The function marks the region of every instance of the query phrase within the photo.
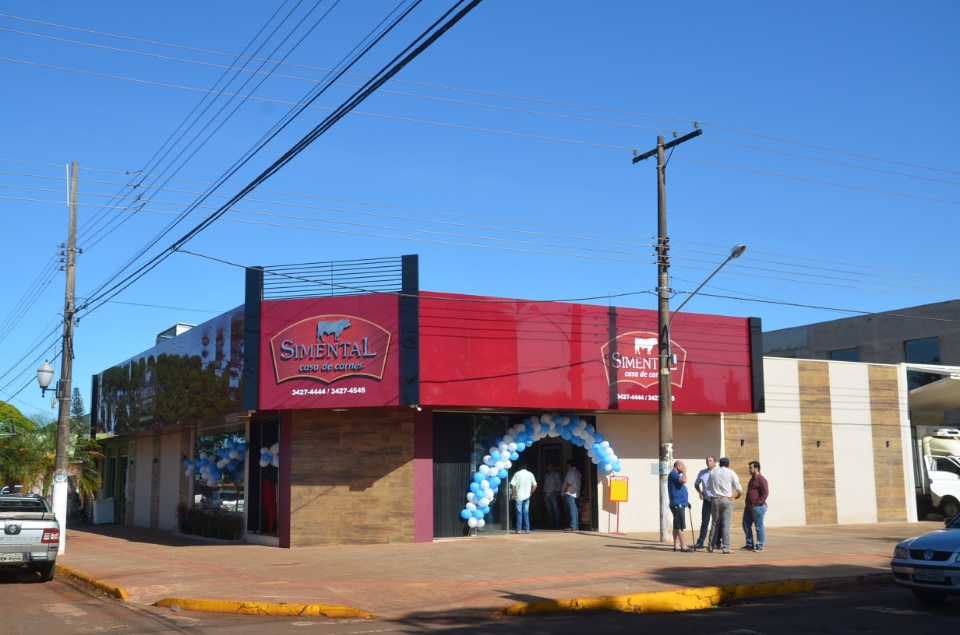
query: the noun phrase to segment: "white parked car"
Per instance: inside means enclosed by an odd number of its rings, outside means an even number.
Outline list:
[[[945,521],[945,528],[917,537],[906,540],[898,544],[894,551],[891,567],[896,583],[910,589],[919,600],[929,603],[940,603],[949,595],[960,595],[960,515],[951,520]]]

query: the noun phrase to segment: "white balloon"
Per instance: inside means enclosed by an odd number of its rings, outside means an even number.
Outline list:
[[[478,519],[477,522],[476,526],[479,528],[482,528],[485,524],[485,520],[483,519]]]
[[[481,473],[485,476],[489,474],[490,468],[486,465],[481,465],[478,470]]]
[[[512,461],[508,460],[504,461],[504,469],[508,469],[509,470],[512,466]]]
[[[560,425],[565,426],[570,423],[570,418],[564,415],[561,419]]]
[[[501,443],[499,447],[499,449],[501,453],[501,455],[505,452],[509,453],[509,445],[506,443]]]
[[[511,442],[508,447],[511,452],[513,452],[517,451],[517,445],[515,442]]]
[[[236,450],[231,450],[228,455],[230,459],[234,459],[238,458],[239,454]]]
[[[587,434],[585,438],[585,442],[588,447],[594,445],[595,441],[595,437],[591,434]]]
[[[503,437],[503,443],[508,445],[513,442],[515,441],[515,437],[510,434],[508,434]]]
[[[275,467],[279,467],[280,458],[278,454],[274,454],[271,460],[271,464]]]
[[[489,501],[493,499],[495,494],[492,490],[488,489],[483,491],[483,495],[488,501],[489,505]]]
[[[199,456],[199,458],[204,459],[206,459],[208,455],[206,452],[201,452]]]
[[[466,497],[469,502],[476,502],[476,498],[477,498],[475,493],[471,491],[467,493]]]
[[[611,464],[615,463],[618,461],[618,457],[614,454],[611,454],[608,459]]]
[[[263,454],[270,453],[270,449],[265,446],[262,446],[260,452],[261,456]]]
[[[604,441],[600,443],[600,447],[604,449],[611,447],[609,441],[604,440]]]
[[[539,421],[534,421],[532,425],[534,432],[540,432],[542,425]]]
[[[467,509],[471,511],[475,511],[477,509],[477,505],[475,503],[469,502],[465,505],[466,509]]]
[[[488,498],[484,497],[485,498],[481,498],[478,504],[474,506],[474,510],[475,509],[479,506],[480,508],[484,508],[490,504],[490,502]],[[468,507],[469,509],[469,505],[468,503]]]
[[[486,490],[485,491],[490,489],[491,487],[489,481],[486,479],[482,480],[479,484],[481,488],[481,489]]]
[[[472,517],[467,520],[468,526],[472,528],[477,526],[479,521],[475,518]]]
[[[598,464],[600,463],[602,459],[598,456],[595,456],[591,458],[591,462],[594,464]]]
[[[492,466],[495,462],[492,457],[492,456],[488,454],[488,455],[484,456],[483,461],[484,465]]]
[[[269,465],[270,463],[271,462],[267,461],[262,460],[258,462],[261,467],[265,467]]]
[[[275,455],[279,454],[279,443],[276,443],[271,446],[269,451],[270,453]]]
[[[496,467],[498,472],[503,469],[504,469],[504,461],[500,460],[495,463],[495,467]]]

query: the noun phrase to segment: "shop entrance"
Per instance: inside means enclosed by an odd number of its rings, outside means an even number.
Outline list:
[[[516,460],[496,489],[482,527],[469,527],[460,516],[467,485],[498,437],[502,437],[512,426],[529,418],[529,414],[471,413],[435,413],[433,431],[434,485],[434,538],[503,533],[513,530],[515,522],[515,509],[510,497],[509,481],[516,469]],[[547,464],[552,463],[563,478],[565,461],[572,460],[582,475],[579,528],[583,531],[597,528],[597,512],[593,499],[597,481],[597,470],[584,449],[559,436],[539,440],[519,455],[537,479],[538,487],[531,500],[531,528],[537,531],[560,530],[569,524],[561,503],[561,527],[551,528],[543,494]],[[593,417],[583,417],[592,424]]]

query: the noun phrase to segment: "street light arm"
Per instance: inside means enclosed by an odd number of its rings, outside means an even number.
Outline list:
[[[746,249],[746,245],[738,244],[731,251],[727,258],[698,286],[696,290],[687,297],[676,310],[673,311],[668,321],[666,330],[669,333],[672,322],[677,313],[684,307],[686,303],[696,295],[723,267],[730,261],[741,256]]]

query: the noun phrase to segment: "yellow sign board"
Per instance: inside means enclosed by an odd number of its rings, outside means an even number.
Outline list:
[[[628,502],[628,477],[624,476],[610,476],[610,502]]]

